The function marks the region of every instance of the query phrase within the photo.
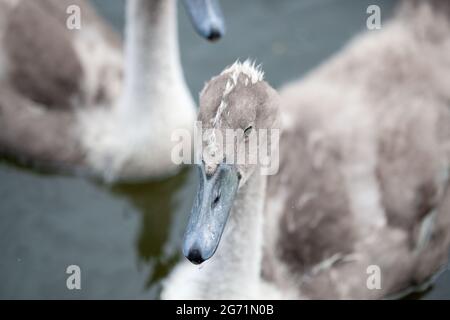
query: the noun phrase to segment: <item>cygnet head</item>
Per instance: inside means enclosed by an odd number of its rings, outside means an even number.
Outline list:
[[[202,136],[196,138],[201,140],[202,152],[196,157],[199,164],[200,183],[189,221],[184,240],[183,253],[193,264],[199,264],[212,257],[218,246],[237,193],[246,183],[253,174],[260,174],[257,169],[259,165],[258,158],[260,148],[270,148],[270,131],[279,129],[279,97],[277,93],[264,79],[264,74],[260,68],[249,61],[235,63],[226,69],[218,76],[211,79],[205,86],[200,95],[200,107],[198,119],[202,127]]]

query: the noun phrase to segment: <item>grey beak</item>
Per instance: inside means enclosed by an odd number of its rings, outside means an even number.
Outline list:
[[[223,16],[218,0],[184,0],[183,2],[186,9],[197,32],[203,37],[211,41],[217,40],[224,36],[225,32],[225,24]]]
[[[195,264],[200,264],[213,256],[219,244],[222,235],[231,210],[239,183],[238,175],[235,167],[224,164],[220,164],[212,176],[206,176],[204,165],[200,166],[200,183],[195,202],[193,206],[184,239],[183,248],[183,253],[188,260]]]

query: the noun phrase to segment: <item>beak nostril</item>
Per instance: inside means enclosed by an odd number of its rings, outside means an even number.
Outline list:
[[[214,205],[217,205],[218,201],[219,203],[220,195],[219,195],[217,196],[216,196],[213,202]]]
[[[212,208],[216,207],[220,199],[221,195],[221,194],[220,190],[217,190],[212,203]]]

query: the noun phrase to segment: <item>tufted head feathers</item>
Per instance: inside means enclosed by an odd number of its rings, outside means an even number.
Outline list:
[[[260,67],[247,59],[245,62],[236,62],[228,67],[217,76],[212,78],[205,86],[200,95],[200,110],[198,119],[203,129],[207,129],[202,138],[203,150],[203,159],[207,164],[211,161],[206,161],[205,154],[215,157],[216,164],[231,158],[235,159],[243,152],[249,152],[245,145],[249,143],[248,135],[257,133],[260,129],[270,130],[278,125],[278,94],[264,79],[264,74]],[[214,172],[216,165],[208,164],[206,172]],[[233,140],[227,138],[231,131],[234,135]]]

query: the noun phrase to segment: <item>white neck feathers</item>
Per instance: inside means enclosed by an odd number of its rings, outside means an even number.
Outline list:
[[[206,299],[217,299],[230,298],[253,299],[257,298],[260,291],[261,277],[263,220],[263,211],[266,182],[266,177],[261,175],[256,171],[239,191],[236,197],[232,211],[217,251],[211,260],[206,262],[199,271],[198,290]]]
[[[181,67],[178,44],[176,0],[128,0],[127,5],[125,38],[126,42],[125,47],[126,67],[124,95],[126,108],[134,107],[146,101],[155,101],[155,95],[171,94],[167,88],[185,88],[184,79]]]

